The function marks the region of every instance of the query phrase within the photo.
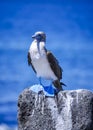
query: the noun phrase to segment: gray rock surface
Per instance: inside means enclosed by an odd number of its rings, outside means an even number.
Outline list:
[[[57,97],[45,97],[45,95],[43,93],[39,94],[39,95],[33,92],[29,89],[25,89],[20,95],[18,101],[18,130],[93,130],[93,93],[87,90],[76,90],[59,92]]]

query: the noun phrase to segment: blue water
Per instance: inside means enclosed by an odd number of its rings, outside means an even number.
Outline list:
[[[4,2],[0,2],[0,17],[0,124],[15,125],[17,124],[17,102],[19,94],[23,91],[23,89],[32,85],[38,83],[38,80],[30,67],[28,67],[27,60],[27,54],[31,41],[32,43],[31,35],[36,31],[40,30],[45,31],[47,36],[47,40],[46,47],[54,53],[63,69],[63,82],[68,86],[63,88],[67,90],[78,89],[88,89],[93,91],[93,13],[93,2],[89,1],[84,1],[73,2],[75,1],[70,2],[50,0],[50,2],[45,2],[45,3],[41,0],[42,1],[22,2],[15,1],[15,2],[8,1]]]

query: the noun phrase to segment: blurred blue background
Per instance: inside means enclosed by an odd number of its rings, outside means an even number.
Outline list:
[[[38,80],[30,67],[28,67],[27,60],[27,54],[30,44],[32,40],[31,36],[37,31],[44,31],[47,36],[47,40],[46,47],[53,52],[59,61],[60,64],[64,71],[63,74],[63,82],[68,86],[63,88],[67,90],[78,89],[88,89],[93,91],[93,0],[79,0],[75,1],[75,0],[70,1],[60,0],[51,0],[47,1],[41,0],[21,0],[4,0],[0,2],[0,125],[5,124],[11,127],[12,126],[17,124],[17,102],[19,94],[21,93],[23,89],[32,85],[38,83]]]

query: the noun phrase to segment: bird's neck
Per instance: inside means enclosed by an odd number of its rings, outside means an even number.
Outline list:
[[[37,40],[34,40],[31,45],[30,48],[30,50],[40,53],[43,51],[44,53],[45,49],[45,42],[37,42]]]
[[[37,46],[36,44],[38,52],[40,55],[41,49],[40,42],[37,42]]]
[[[39,52],[43,50],[45,47],[45,42],[36,42],[36,45]]]

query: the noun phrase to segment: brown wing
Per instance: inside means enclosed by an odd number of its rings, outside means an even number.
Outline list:
[[[51,68],[52,69],[54,73],[60,81],[61,78],[62,80],[62,71],[63,71],[61,67],[60,67],[58,62],[56,58],[54,56],[50,51],[47,51],[47,58],[50,64]]]
[[[36,73],[36,71],[31,61],[31,58],[30,53],[29,51],[27,56],[28,60],[28,65],[30,66],[31,65],[35,73]]]

